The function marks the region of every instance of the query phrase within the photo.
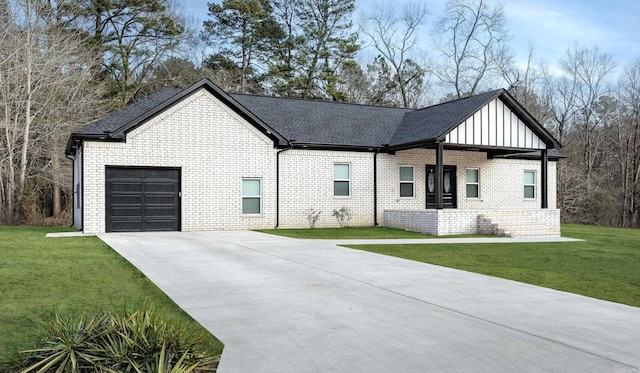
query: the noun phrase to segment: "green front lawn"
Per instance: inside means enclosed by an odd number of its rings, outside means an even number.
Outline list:
[[[352,248],[465,270],[537,285],[640,307],[640,230],[576,225],[562,225],[562,236],[586,240],[582,242],[547,243],[436,244],[408,245],[349,245]]]
[[[158,288],[139,271],[96,237],[45,238],[45,233],[66,230],[59,228],[0,227],[0,293],[2,297],[0,304],[0,363],[5,363],[16,356],[17,351],[33,347],[46,334],[45,327],[51,320],[55,309],[61,314],[96,313],[101,310],[112,309],[120,310],[141,308],[146,304],[154,308],[164,319],[177,322],[196,332],[206,334],[203,348],[221,354],[223,345],[177,306]]]
[[[468,237],[487,237],[482,235],[446,236],[434,236],[398,229],[382,227],[350,227],[346,228],[336,228],[292,229],[278,229],[256,230],[260,232],[289,237],[293,238],[308,239],[413,239],[417,238],[424,239],[435,238]]]

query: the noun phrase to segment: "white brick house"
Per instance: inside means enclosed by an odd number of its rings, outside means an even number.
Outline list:
[[[417,110],[226,93],[206,79],[186,89],[169,88],[137,102],[72,134],[65,152],[74,158],[74,226],[88,233],[119,231],[250,229],[267,228],[301,228],[309,226],[304,211],[310,208],[322,211],[316,227],[338,226],[331,212],[344,206],[353,211],[352,226],[385,225],[441,235],[495,231],[496,226],[512,235],[559,235],[559,212],[556,206],[556,166],[560,144],[503,89]]]

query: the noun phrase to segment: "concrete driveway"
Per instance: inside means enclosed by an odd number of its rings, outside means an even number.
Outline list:
[[[501,279],[340,247],[331,242],[290,239],[253,232],[156,233],[103,234],[98,236],[137,267],[187,312],[225,343],[219,372],[598,372],[634,372],[640,370],[640,309]]]

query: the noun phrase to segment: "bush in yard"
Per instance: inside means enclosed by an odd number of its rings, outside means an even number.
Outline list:
[[[53,320],[48,327],[49,334],[41,347],[31,350],[21,352],[22,360],[17,368],[22,372],[160,372],[164,373],[215,372],[219,361],[219,356],[212,356],[203,351],[199,351],[199,344],[202,337],[192,335],[186,330],[162,320],[153,310],[144,309],[122,314],[108,312],[90,317],[85,315],[64,317],[56,313]]]
[[[305,214],[308,221],[310,228],[315,228],[315,225],[318,220],[321,213],[321,211],[310,208],[305,211]]]
[[[334,209],[333,212],[332,216],[336,217],[337,220],[340,226],[340,227],[344,228],[349,226],[349,222],[351,219],[353,215],[350,209],[344,206],[339,209]]]

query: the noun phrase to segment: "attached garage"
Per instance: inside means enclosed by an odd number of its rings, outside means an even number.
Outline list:
[[[170,168],[110,167],[106,167],[106,232],[174,231],[179,231],[181,227],[180,220],[180,169]]]

